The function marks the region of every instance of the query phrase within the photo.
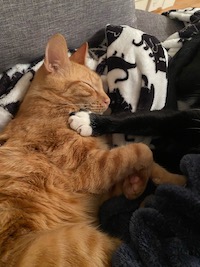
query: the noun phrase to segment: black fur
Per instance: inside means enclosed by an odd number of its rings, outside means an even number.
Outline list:
[[[136,135],[149,136],[153,136],[152,144],[156,147],[153,149],[155,160],[162,165],[172,171],[179,171],[179,162],[183,155],[190,153],[200,153],[200,110],[177,111],[167,110],[162,110],[160,111],[145,111],[136,113],[107,115],[99,116],[101,115],[91,114],[90,117],[94,135],[98,135],[112,133],[119,133]]]

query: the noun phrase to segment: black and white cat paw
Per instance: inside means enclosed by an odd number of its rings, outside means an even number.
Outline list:
[[[71,128],[76,131],[82,136],[91,136],[93,131],[92,126],[91,128],[90,115],[91,112],[83,111],[78,111],[80,112],[71,113],[69,118],[68,122]]]

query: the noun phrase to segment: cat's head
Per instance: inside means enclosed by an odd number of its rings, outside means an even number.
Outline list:
[[[36,75],[33,82],[36,88],[40,88],[43,97],[48,98],[48,100],[53,101],[57,104],[68,105],[74,104],[77,110],[86,109],[99,113],[104,112],[108,107],[110,100],[106,93],[104,92],[101,79],[97,74],[84,65],[85,63],[88,47],[87,43],[83,44],[70,58],[68,55],[68,51],[67,44],[64,37],[60,34],[55,34],[49,41],[46,47],[44,63]]]

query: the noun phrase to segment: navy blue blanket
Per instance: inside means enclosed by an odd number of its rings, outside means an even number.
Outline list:
[[[188,178],[188,182],[186,187],[181,187],[173,185],[161,185],[157,187],[154,194],[147,202],[144,208],[137,209],[142,198],[134,201],[127,200],[123,197],[119,197],[108,201],[103,205],[100,214],[100,219],[102,224],[102,228],[113,235],[121,237],[125,241],[116,252],[113,258],[112,266],[119,267],[183,267],[193,267],[200,266],[200,174],[200,155],[185,155],[181,162],[181,169]]]

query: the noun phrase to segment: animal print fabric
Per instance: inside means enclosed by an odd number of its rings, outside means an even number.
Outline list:
[[[172,57],[176,54],[186,41],[190,40],[196,35],[200,33],[200,8],[193,8],[189,8],[176,10],[171,10],[163,13],[163,14],[171,19],[176,20],[183,22],[184,27],[178,32],[176,32],[167,38],[162,44],[167,50],[170,57]]]
[[[119,26],[107,25],[106,29],[100,32],[89,42],[90,46],[90,53],[97,63],[95,70],[100,74],[104,83],[104,87],[111,100],[110,108],[112,113],[117,113],[121,111],[132,112],[136,112],[140,110],[158,110],[163,108],[165,104],[167,91],[167,76],[168,56],[166,51],[157,39],[156,37],[147,34],[139,30],[125,25]],[[112,134],[113,146],[123,145],[129,142],[142,142],[150,145],[151,138],[118,134]]]

